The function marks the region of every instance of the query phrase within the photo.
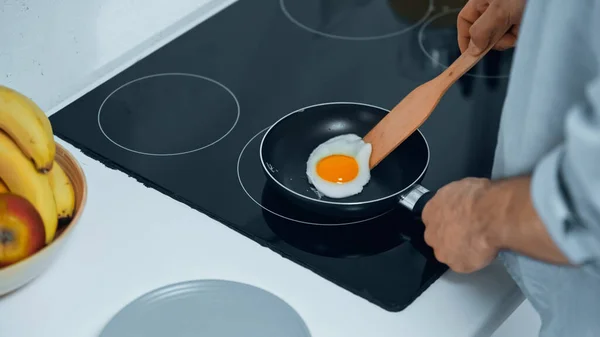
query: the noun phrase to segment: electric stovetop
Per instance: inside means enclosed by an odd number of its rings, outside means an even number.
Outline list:
[[[390,109],[415,87],[437,75],[459,55],[455,30],[458,8],[465,1],[365,0],[239,0],[78,99],[51,117],[55,134],[108,166],[121,170],[145,184],[218,220],[232,229],[388,311],[401,311],[448,269],[437,261],[422,238],[422,224],[402,207],[372,219],[351,219],[329,218],[297,209],[276,194],[265,182],[258,154],[261,137],[269,126],[285,114],[303,107],[330,102],[360,102]],[[430,190],[466,176],[489,176],[500,114],[512,57],[510,52],[492,52],[449,90],[422,129],[431,149],[430,166],[423,182]],[[344,227],[313,225],[347,223]]]

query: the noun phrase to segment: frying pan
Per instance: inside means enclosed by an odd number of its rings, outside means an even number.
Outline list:
[[[367,134],[389,111],[380,107],[361,103],[341,102],[333,102],[309,106],[290,113],[275,122],[265,133],[260,144],[260,158],[267,181],[283,196],[295,204],[313,212],[347,218],[363,218],[385,213],[400,204],[407,208],[419,217],[427,202],[434,194],[420,184],[428,168],[430,156],[429,146],[423,134],[418,129],[371,171],[371,179],[364,187],[362,192],[356,195],[339,199],[318,195],[306,177],[306,163],[311,152],[320,144],[335,136],[348,133],[354,133],[361,137]]]

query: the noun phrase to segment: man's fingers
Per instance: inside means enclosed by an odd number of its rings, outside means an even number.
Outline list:
[[[458,43],[461,53],[467,49],[471,36],[469,31],[473,23],[480,17],[481,13],[482,12],[478,9],[482,7],[481,3],[487,3],[487,0],[471,0],[466,4],[459,13],[457,19]]]
[[[472,22],[467,21],[464,17],[459,16],[457,22],[457,28],[458,34],[457,36],[459,48],[462,54],[467,48],[470,40],[471,39],[469,31],[472,25]]]
[[[470,33],[472,43],[475,48],[471,51],[477,55],[487,48],[492,41],[501,37],[508,31],[512,24],[511,23],[510,10],[506,6],[507,2],[500,0],[493,0],[480,17],[471,25],[469,33]]]
[[[439,250],[435,249],[434,250],[434,256],[437,261],[441,263],[447,264],[447,262],[445,257]]]
[[[468,22],[460,17],[459,16],[457,25],[458,29],[458,45],[461,52],[462,53],[464,53],[468,46],[470,39],[470,34],[468,33],[472,23]]]
[[[432,230],[430,230],[426,229],[424,233],[424,239],[425,243],[431,247],[433,247],[434,244],[432,234]]]
[[[515,24],[511,27],[510,32],[511,34],[515,36],[515,39],[519,34],[520,24]]]
[[[514,47],[516,43],[517,37],[510,33],[509,34],[505,34],[496,44],[493,49],[500,50],[505,50]]]

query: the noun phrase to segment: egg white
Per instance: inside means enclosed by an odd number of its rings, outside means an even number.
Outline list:
[[[322,194],[331,198],[343,198],[358,194],[362,192],[364,186],[369,182],[371,175],[370,176],[369,162],[372,150],[371,144],[364,142],[362,138],[354,134],[344,134],[332,138],[317,146],[311,153],[307,161],[307,168],[306,172],[309,182]],[[330,182],[321,178],[317,172],[317,163],[324,158],[335,154],[349,156],[354,158],[358,164],[359,169],[356,178],[346,183],[338,183]]]

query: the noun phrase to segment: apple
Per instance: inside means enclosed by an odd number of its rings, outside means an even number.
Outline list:
[[[26,199],[18,195],[10,193],[2,193],[0,196],[0,267],[4,267],[26,258],[34,254],[45,246],[45,228],[41,216],[32,204]]]

